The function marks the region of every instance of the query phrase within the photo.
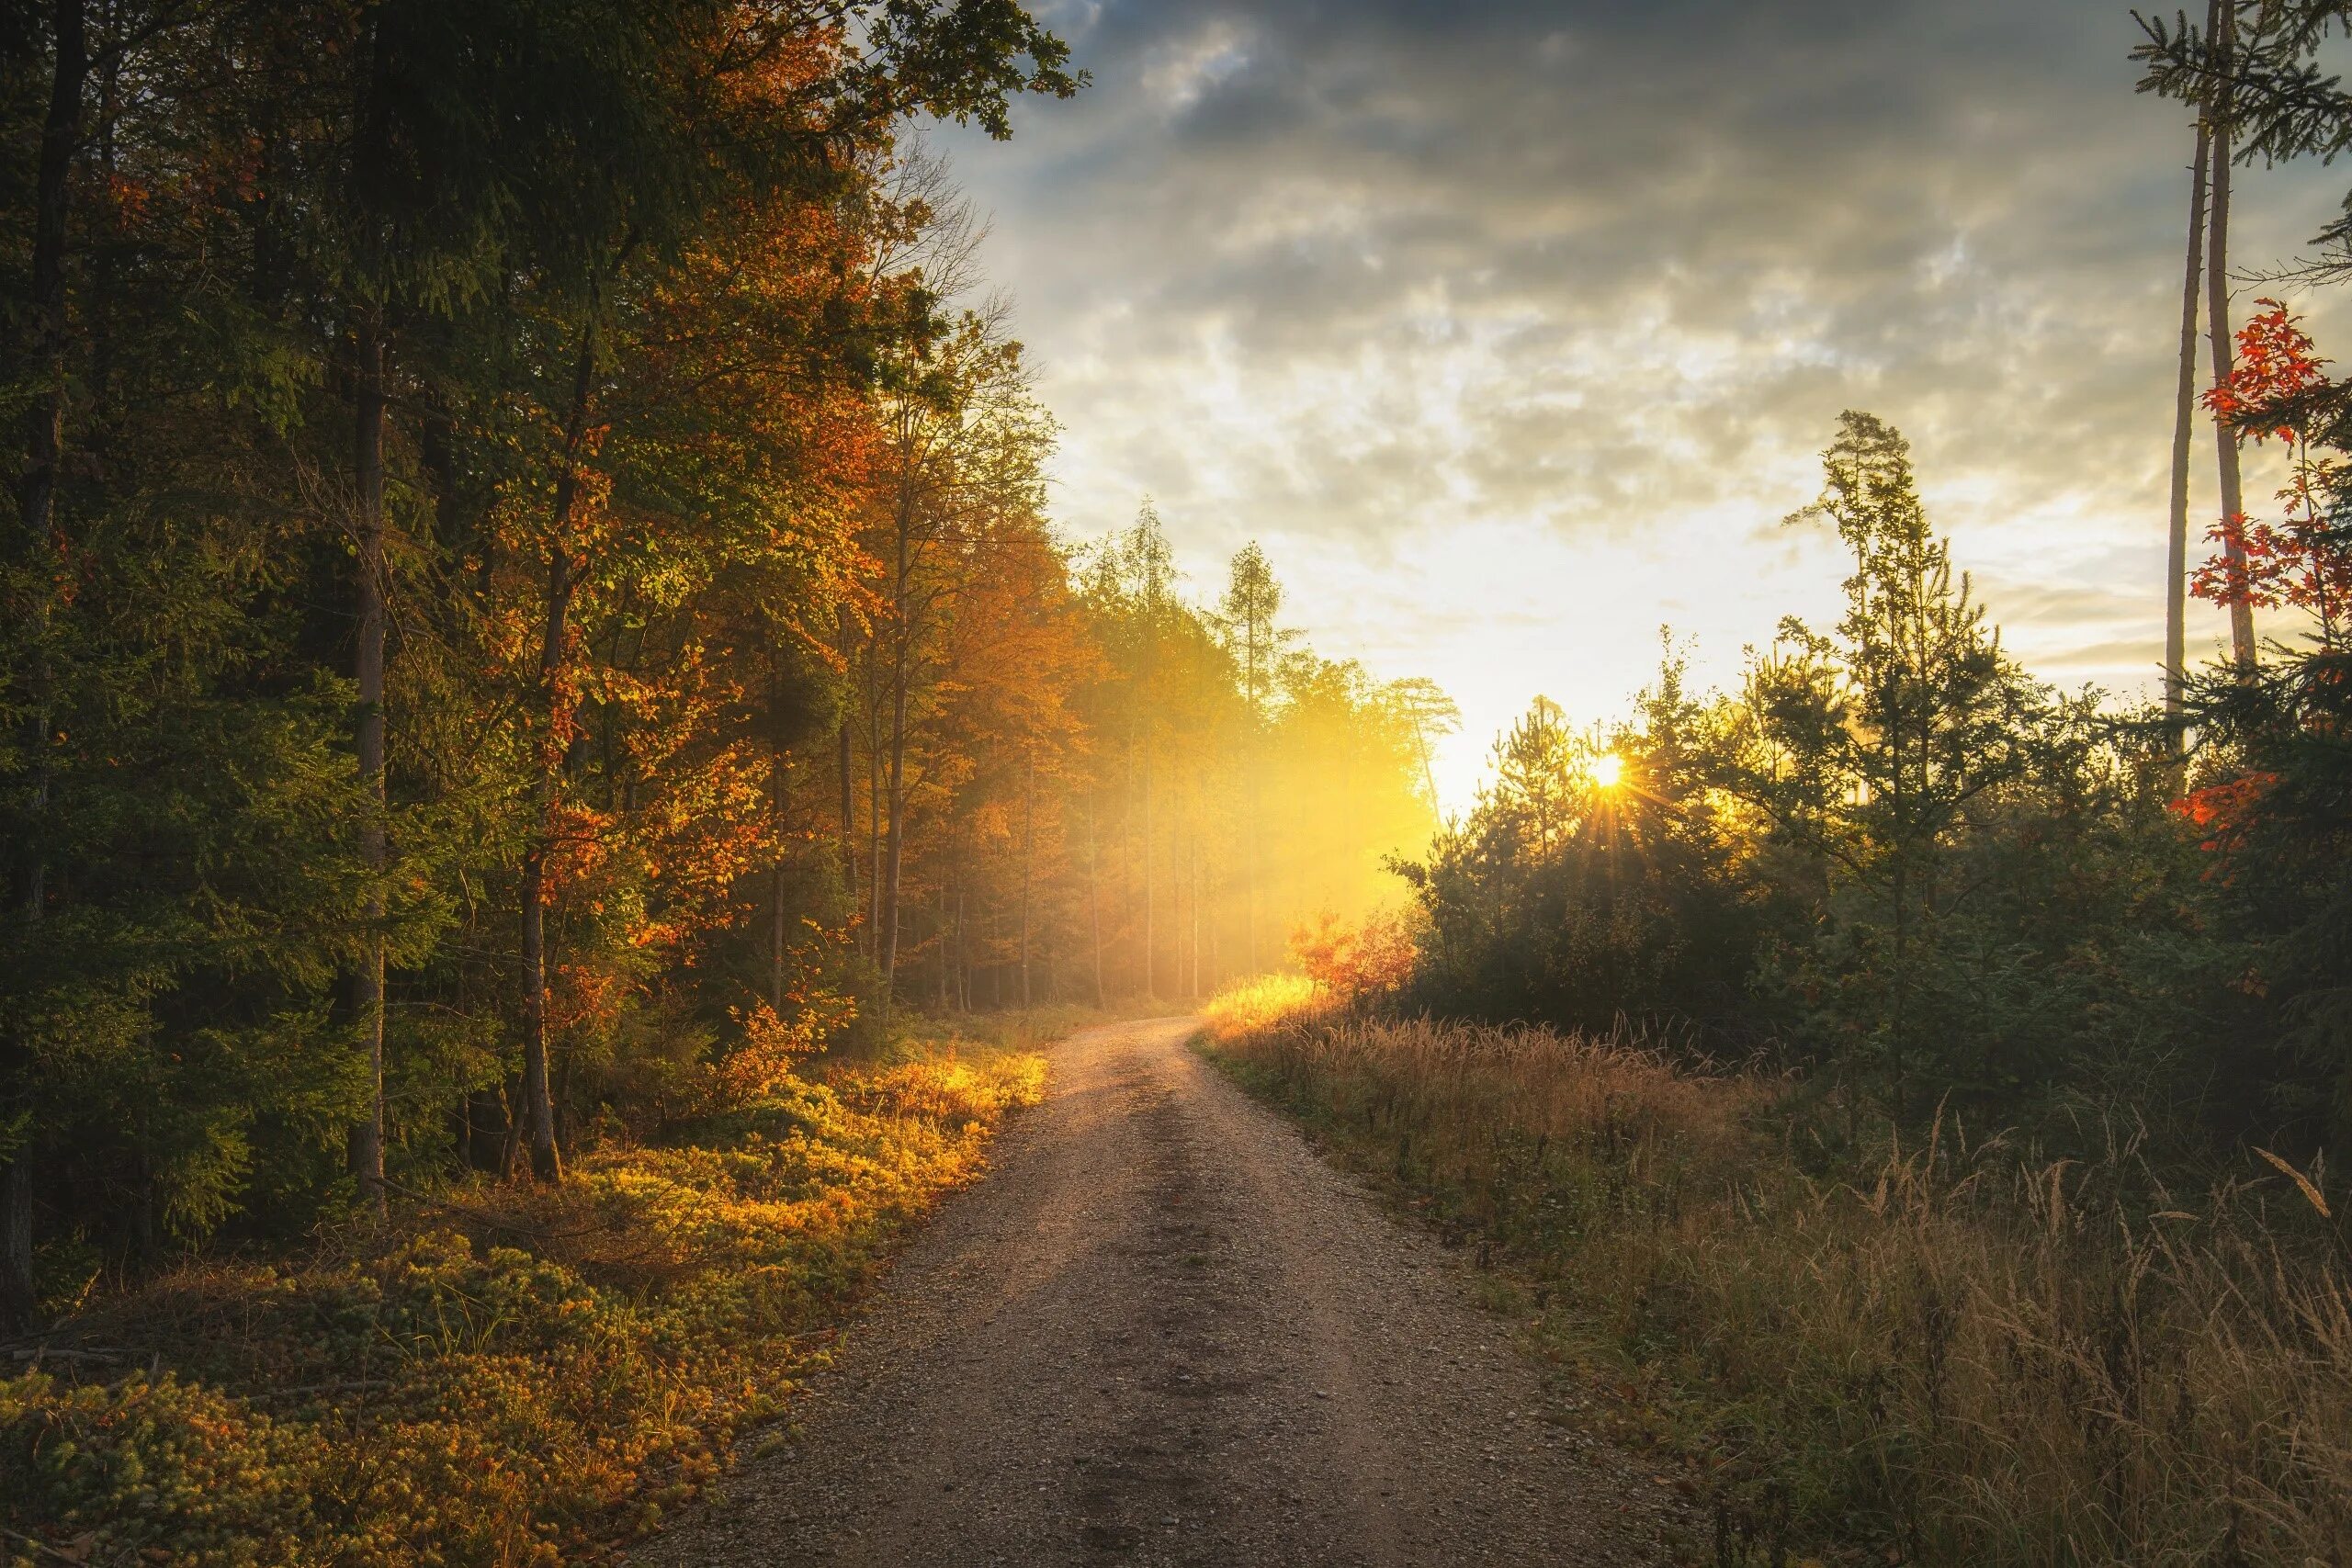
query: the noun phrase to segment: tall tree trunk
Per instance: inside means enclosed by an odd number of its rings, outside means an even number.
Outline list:
[[[1088,881],[1090,922],[1092,952],[1092,976],[1095,1005],[1099,1010],[1106,1006],[1106,997],[1104,988],[1095,802],[1090,790],[1087,818]]]
[[[2196,133],[2180,329],[2169,502],[2165,669],[2166,717],[2176,755],[2185,750],[2185,720],[2187,547],[2192,436],[2196,417],[2196,355],[2211,129],[2200,115]]]
[[[1153,798],[1150,741],[1148,731],[1143,740],[1141,778],[1142,806],[1141,863],[1143,910],[1142,941],[1143,964],[1143,995],[1148,998],[1156,998],[1155,949],[1155,886],[1153,859]]]
[[[568,657],[569,613],[578,585],[569,536],[578,496],[580,452],[585,438],[594,373],[595,337],[593,309],[576,364],[574,394],[567,423],[565,451],[556,484],[543,613],[539,695],[548,732],[537,739],[534,786],[535,833],[525,857],[522,878],[523,1058],[520,1119],[535,1179],[560,1182],[562,1174],[549,1070],[547,1022],[548,964],[545,914],[548,900],[547,859],[552,846],[560,780],[570,746],[558,733],[560,675]]]
[[[1033,1006],[1031,970],[1031,907],[1034,873],[1034,804],[1035,775],[1034,745],[1024,752],[1024,775],[1023,810],[1023,872],[1019,914],[1019,984],[1021,1006],[1025,1011]]]
[[[2211,124],[2211,202],[2207,274],[2209,328],[2213,380],[2217,386],[2228,380],[2233,362],[2226,251],[2231,186],[2230,117],[2233,110],[2226,85],[2216,85],[2209,96],[2207,118]],[[2238,433],[2217,419],[2220,481],[2220,509],[2225,557],[2233,581],[2244,582],[2246,561],[2243,536],[2244,514]],[[2229,606],[2233,662],[2241,675],[2250,675],[2256,668],[2256,649],[2251,606],[2239,593]],[[2225,76],[2232,65],[2234,45],[2234,9],[2228,0],[2213,0],[2209,12],[2209,34],[2220,51],[2219,64]]]
[[[82,0],[58,0],[52,8],[52,73],[36,175],[30,311],[41,387],[26,415],[26,460],[18,491],[23,552],[36,563],[54,550],[56,475],[62,446],[68,334],[65,257],[73,160],[82,138],[83,96],[89,66]],[[0,1168],[0,1335],[29,1327],[36,1308],[32,1244],[37,1153],[28,1135]],[[33,773],[28,814],[34,843],[23,867],[22,907],[28,927],[42,923],[47,901],[45,851],[39,840],[50,805],[51,703],[47,643],[51,604],[45,587],[33,608],[32,713],[28,726]],[[0,1022],[0,1115],[29,1117],[33,1067],[30,1046],[17,1022]]]
[[[880,959],[886,1010],[896,970],[899,922],[899,916],[906,833],[905,773],[907,694],[903,655],[894,670],[890,742],[887,783],[888,822],[887,832],[887,858],[879,897],[883,911],[880,917]]]
[[[856,864],[852,725],[845,701],[836,734],[839,798],[841,874],[850,918],[854,919],[858,910],[860,898]],[[840,651],[846,665],[853,648],[853,634],[849,608],[844,604],[836,611]]]
[[[787,913],[787,861],[785,853],[789,755],[780,738],[771,741],[771,819],[778,846],[771,874],[768,944],[769,971],[769,1002],[772,1010],[781,1018],[785,1006]],[[771,671],[771,708],[781,703],[781,672]]]
[[[361,854],[370,880],[364,908],[365,951],[348,979],[350,1003],[367,1066],[368,1104],[363,1119],[349,1130],[349,1161],[365,1200],[380,1213],[384,1208],[384,1044],[385,969],[383,876],[386,869],[386,810],[384,427],[386,377],[379,310],[371,310],[357,332],[354,407],[357,604],[355,670],[358,704],[355,740],[366,814],[360,831]]]
[[[1251,974],[1259,968],[1259,915],[1261,829],[1262,705],[1260,693],[1261,655],[1259,623],[1253,614],[1249,628],[1248,710],[1244,738],[1247,788],[1247,824],[1244,964]]]
[[[1201,996],[1201,908],[1204,893],[1199,838],[1195,836],[1192,847],[1192,885],[1190,944],[1191,950],[1191,970],[1189,994],[1196,1001]]]
[[[879,932],[881,928],[884,863],[883,755],[879,682],[881,659],[880,629],[869,631],[866,681],[866,788],[868,859],[865,912],[868,918],[864,950],[878,964],[880,958]]]
[[[933,913],[933,923],[935,946],[934,980],[935,1008],[943,1018],[949,1012],[951,994],[951,942],[948,914],[950,888],[953,881],[952,870],[947,882],[941,887]]]

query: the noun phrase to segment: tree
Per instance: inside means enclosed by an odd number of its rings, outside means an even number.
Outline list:
[[[2231,194],[2231,129],[2237,104],[2234,83],[2237,21],[2234,0],[2211,0],[2208,34],[2216,51],[2217,72],[2209,79],[2205,112],[2211,128],[2211,172],[2207,281],[2213,385],[2225,386],[2231,378],[2234,338],[2231,323],[2227,243]],[[2224,551],[2234,568],[2244,562],[2244,513],[2238,444],[2225,428],[2217,443],[2220,471],[2220,522]],[[2241,602],[2230,606],[2233,654],[2241,673],[2252,671],[2257,657],[2250,605]]]
[[[1962,577],[1955,583],[1948,544],[1931,533],[1901,434],[1871,415],[1848,411],[1824,459],[1826,485],[1821,499],[1796,517],[1829,520],[1854,556],[1838,656],[1849,697],[1844,736],[1832,741],[1854,797],[1836,811],[1848,869],[1862,899],[1844,926],[1853,951],[1838,961],[1865,1023],[1870,1048],[1884,1066],[1898,1117],[1905,1110],[1907,1081],[1922,1048],[1921,988],[1948,891],[1943,885],[1944,856],[1970,803],[2015,773],[2016,675]]]
[[[2197,321],[2211,147],[2211,126],[2200,113],[2197,120],[2177,366],[2167,537],[2165,650],[2165,655],[2166,715],[2175,728],[2175,750],[2185,749],[2187,736],[2181,727],[2187,671],[2186,653],[2187,547],[2191,446],[2196,408],[2196,354]]]
[[[1247,742],[1252,749],[1244,764],[1248,780],[1245,956],[1252,970],[1260,966],[1259,919],[1262,810],[1261,760],[1257,751],[1270,720],[1273,673],[1295,632],[1276,625],[1283,593],[1259,543],[1251,541],[1231,558],[1227,587],[1219,604],[1217,624],[1242,671],[1243,694],[1251,731]]]

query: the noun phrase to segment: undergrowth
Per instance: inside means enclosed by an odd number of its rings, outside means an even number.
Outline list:
[[[583,1152],[561,1190],[536,1192],[484,1184],[403,1201],[389,1223],[345,1225],[299,1258],[194,1260],[87,1312],[18,1358],[22,1374],[0,1382],[0,1561],[32,1563],[513,1565],[599,1561],[696,1493],[721,1469],[739,1432],[778,1413],[903,1223],[979,1169],[987,1140],[1004,1112],[1041,1093],[1044,1063],[1034,1055],[937,1055],[789,1077],[755,1104],[705,1123],[690,1145]]]
[[[1508,1292],[1541,1348],[1615,1390],[1620,1419],[1678,1459],[1714,1510],[1718,1564],[1780,1563],[1804,1551],[1884,1563],[2081,1565],[2342,1564],[2352,1561],[2352,1303],[2345,1232],[2318,1184],[2262,1164],[2193,1198],[2169,1190],[2122,1136],[2098,1162],[2042,1162],[1997,1136],[1973,1143],[1946,1121],[1916,1147],[1888,1140],[1868,1159],[1808,1144],[1796,1086],[1767,1076],[1697,1074],[1660,1053],[1539,1030],[1362,1018],[1294,985],[1251,987],[1211,1005],[1208,1047],[1237,1077],[1308,1122],[1341,1161],[1403,1189],[1461,1240],[1476,1240],[1515,1286]]]

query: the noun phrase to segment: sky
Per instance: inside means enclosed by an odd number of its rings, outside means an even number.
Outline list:
[[[1909,436],[1928,505],[2011,649],[2042,679],[2135,698],[2154,687],[2162,638],[2165,521],[2192,130],[2182,107],[2135,94],[2129,9],[2104,0],[1348,0],[1049,1],[1036,7],[1093,81],[1075,100],[1023,103],[1008,143],[949,127],[932,135],[991,231],[982,254],[1064,431],[1054,468],[1056,519],[1077,540],[1125,525],[1150,495],[1199,599],[1216,596],[1232,550],[1259,539],[1286,590],[1285,615],[1325,657],[1359,659],[1377,677],[1431,676],[1464,711],[1437,771],[1450,809],[1471,803],[1493,738],[1540,693],[1587,724],[1618,716],[1656,671],[1667,626],[1702,684],[1727,684],[1784,615],[1834,622],[1845,565],[1826,525],[1783,523],[1819,492],[1818,457],[1842,408],[1869,409]],[[2352,174],[2314,165],[2238,171],[2233,265],[2287,264],[2339,206]],[[2325,353],[2352,299],[2293,292]],[[2221,615],[2192,604],[2191,653],[2209,653],[2226,633]],[[2193,516],[2212,509],[2213,446],[2200,430]],[[2257,516],[2278,478],[2256,461],[2245,491]]]

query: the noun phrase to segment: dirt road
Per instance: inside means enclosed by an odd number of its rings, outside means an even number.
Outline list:
[[[836,1366],[812,1387],[800,1439],[735,1474],[727,1496],[643,1550],[639,1562],[686,1564],[1630,1564],[1656,1562],[1671,1497],[1578,1427],[1574,1413],[1508,1345],[1509,1325],[1472,1305],[1460,1258],[1387,1216],[1274,1115],[1253,1103],[1189,1049],[1190,1022],[1177,1020],[1092,1029],[1053,1048],[1049,1100],[1006,1129],[989,1179],[944,1206],[897,1266]]]

